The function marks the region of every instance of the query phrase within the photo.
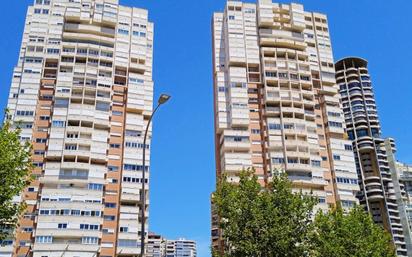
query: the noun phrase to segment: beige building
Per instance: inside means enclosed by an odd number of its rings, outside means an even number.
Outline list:
[[[403,199],[406,195],[403,185],[399,183],[399,179],[396,169],[394,153],[396,151],[395,144],[393,139],[383,139],[372,86],[370,76],[368,70],[368,64],[366,60],[356,57],[349,57],[336,62],[336,74],[337,82],[340,88],[340,92],[348,135],[349,139],[353,141],[353,148],[358,172],[361,190],[359,196],[360,202],[371,215],[376,223],[381,225],[392,235],[393,241],[396,246],[398,256],[411,256],[406,253],[411,248],[409,226],[405,217],[406,215],[403,206]]]
[[[385,148],[388,158],[388,162],[391,172],[392,179],[393,183],[393,187],[392,189],[395,193],[396,198],[398,206],[400,221],[402,225],[404,234],[407,252],[410,256],[412,252],[412,236],[411,232],[412,226],[412,166],[402,163],[396,160],[395,154],[397,149],[396,148],[393,139],[389,138],[384,141]]]
[[[182,238],[176,240],[172,240],[164,238],[163,236],[152,233],[150,233],[148,238],[147,251],[147,257],[197,257],[197,251],[196,242],[192,240],[189,240]]]
[[[236,181],[238,172],[243,169],[253,167],[263,186],[271,179],[271,172],[276,169],[284,170],[292,181],[295,189],[314,193],[319,199],[318,207],[325,210],[339,202],[347,209],[358,202],[355,196],[359,188],[351,141],[348,141],[345,131],[344,119],[335,78],[335,70],[328,24],[326,15],[305,11],[303,6],[298,4],[282,4],[274,3],[270,0],[259,0],[256,4],[237,1],[228,1],[224,11],[214,14],[212,22],[213,40],[215,137],[216,151],[216,170],[218,179],[222,174],[227,174],[232,181]],[[218,247],[220,243],[216,217],[213,217],[212,226],[213,246]]]
[[[9,240],[9,245],[0,249],[2,256],[67,257],[82,257],[135,256],[140,253],[140,234],[141,190],[143,181],[141,172],[149,170],[149,166],[142,167],[142,152],[144,147],[142,135],[152,111],[153,97],[152,65],[153,25],[148,19],[148,12],[142,9],[120,6],[117,0],[36,0],[28,9],[19,59],[14,71],[9,97],[8,106],[12,120],[19,123],[22,129],[21,140],[30,140],[33,144],[34,181],[22,194],[20,200],[25,200],[28,206],[22,218],[14,240]]]

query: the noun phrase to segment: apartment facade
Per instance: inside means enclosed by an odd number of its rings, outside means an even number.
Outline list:
[[[393,139],[383,139],[380,124],[370,76],[368,70],[368,64],[366,60],[356,57],[348,57],[337,62],[335,66],[337,82],[340,88],[340,94],[344,112],[347,131],[349,138],[353,143],[353,147],[359,178],[360,191],[359,198],[360,202],[371,215],[376,223],[381,225],[392,235],[393,241],[396,246],[398,256],[407,256],[407,250],[410,249],[410,233],[409,226],[405,223],[402,199],[406,197],[404,186],[400,184],[396,172],[394,152],[397,150]]]
[[[320,199],[317,208],[326,210],[338,202],[347,209],[357,203],[356,194],[359,189],[351,141],[347,140],[343,116],[335,76],[334,63],[327,19],[325,14],[304,11],[304,6],[297,4],[282,4],[274,3],[270,0],[260,0],[255,4],[228,0],[224,11],[215,13],[212,20],[215,134],[216,173],[218,179],[225,173],[230,181],[236,182],[240,170],[253,167],[263,187],[270,182],[273,170],[282,170],[287,173],[295,189],[313,193]],[[216,215],[212,215],[212,237],[214,248],[223,248]]]
[[[149,165],[142,167],[142,152],[144,147],[149,148],[150,142],[144,146],[142,137],[152,111],[153,97],[152,65],[153,25],[148,19],[148,12],[143,9],[120,6],[117,0],[35,0],[33,5],[28,8],[19,60],[14,70],[8,103],[11,119],[22,128],[21,141],[30,140],[33,144],[34,182],[20,195],[20,200],[25,200],[28,206],[19,224],[15,239],[8,241],[8,246],[0,249],[4,256],[65,257],[124,256],[135,256],[141,253],[139,239],[141,222],[147,222],[147,213],[143,220],[138,218],[143,207],[141,197],[142,183],[148,184],[148,179],[142,181],[142,172],[149,172]]]
[[[400,162],[396,162],[396,169],[399,173],[400,181],[404,186],[405,191],[407,196],[407,198],[405,202],[405,209],[410,229],[412,229],[412,165],[405,164]]]
[[[149,234],[147,249],[147,257],[197,257],[197,251],[196,242],[192,240],[188,240],[183,238],[176,240],[169,240],[160,235],[154,234]]]
[[[400,219],[404,232],[406,248],[409,255],[412,253],[412,232],[411,234],[412,208],[411,189],[412,181],[410,176],[412,171],[412,167],[402,163],[396,160],[395,154],[397,150],[395,144],[394,139],[390,138],[386,138],[384,142],[385,149],[388,157],[388,162],[393,180],[393,189],[392,189],[395,193],[397,202],[399,209],[399,215]]]

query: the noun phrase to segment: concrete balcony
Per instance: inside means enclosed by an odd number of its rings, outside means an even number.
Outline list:
[[[275,117],[280,115],[280,108],[278,107],[266,107],[265,110],[265,115],[269,117]]]
[[[311,170],[311,165],[307,164],[303,164],[297,163],[294,164],[290,163],[286,163],[286,171],[305,171],[310,172]]]
[[[102,232],[97,230],[90,230],[70,229],[41,229],[37,228],[36,231],[36,236],[49,236],[58,237],[59,239],[66,238],[77,238],[81,239],[83,237],[99,237],[99,239],[102,235]],[[71,222],[70,217],[68,217],[66,222]]]
[[[118,246],[117,249],[117,255],[120,256],[126,256],[133,255],[135,256],[140,255],[140,246],[138,247],[122,247]]]
[[[267,146],[269,150],[282,150],[283,152],[283,143],[282,141],[274,140],[269,140],[269,142],[268,146]]]
[[[262,37],[260,40],[260,46],[269,46],[283,48],[288,48],[296,50],[305,50],[307,46],[305,42],[301,42],[293,40],[287,39],[276,38],[268,37]]]
[[[322,189],[329,184],[323,179],[309,177],[299,176],[289,176],[288,178],[291,180],[294,186],[308,188],[317,188]]]
[[[224,140],[221,146],[221,148],[223,151],[240,150],[249,150],[251,146],[250,142],[249,141],[241,142],[236,142],[232,141]]]
[[[121,199],[121,201],[132,202],[140,202],[141,200],[141,196],[136,189],[137,193],[122,192],[121,195],[120,201]],[[146,203],[148,202],[147,200]]]
[[[97,245],[91,245],[70,243],[68,242],[66,243],[59,243],[45,244],[35,243],[33,247],[33,252],[40,251],[44,251],[48,252],[52,251],[54,252],[58,251],[63,252],[67,251],[74,252],[98,252],[101,246]]]

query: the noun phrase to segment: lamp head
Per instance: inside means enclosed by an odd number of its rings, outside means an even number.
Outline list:
[[[167,102],[171,97],[170,95],[165,94],[161,94],[158,100],[158,104],[161,105]]]

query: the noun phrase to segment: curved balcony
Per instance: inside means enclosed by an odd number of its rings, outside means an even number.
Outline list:
[[[364,142],[362,143],[358,143],[357,146],[360,152],[364,152],[373,151],[374,149],[374,147],[373,143]]]
[[[372,193],[367,193],[367,197],[369,201],[379,200],[383,200],[384,198],[384,197],[383,193],[379,192],[370,192]]]
[[[368,186],[370,185],[366,186],[366,193],[368,197],[373,195],[377,195],[378,194],[383,196],[383,190],[381,186],[379,185]]]

